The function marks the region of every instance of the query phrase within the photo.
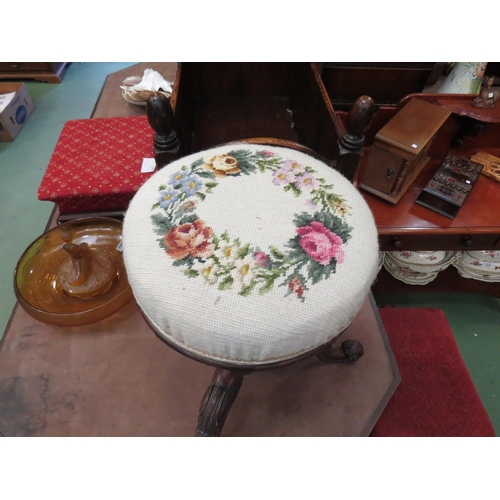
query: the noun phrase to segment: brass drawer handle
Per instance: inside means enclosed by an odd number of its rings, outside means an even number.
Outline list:
[[[9,66],[13,68],[19,68],[21,65],[21,63],[17,62],[13,62],[9,63]]]

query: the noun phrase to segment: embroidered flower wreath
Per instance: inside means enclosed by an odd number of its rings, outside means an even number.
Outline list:
[[[332,192],[333,188],[323,178],[315,177],[316,171],[291,159],[284,160],[273,152],[264,150],[253,153],[243,149],[216,156],[207,161],[202,158],[172,174],[167,185],[160,185],[157,201],[151,209],[156,211],[151,217],[156,233],[162,236],[158,241],[168,256],[174,260],[173,265],[186,268],[182,271],[189,277],[202,278],[211,285],[217,285],[220,291],[239,286],[239,295],[248,296],[256,289],[260,295],[273,289],[276,280],[280,280],[280,286],[288,287],[286,295],[293,294],[303,301],[309,283],[313,285],[335,273],[337,265],[342,264],[344,257],[344,245],[350,237],[352,228],[345,221],[349,208],[342,197]],[[231,237],[227,232],[217,235],[196,213],[197,204],[212,194],[212,190],[227,176],[251,175],[271,170],[273,184],[293,193],[297,197],[306,191],[311,195],[306,204],[314,213],[303,212],[294,215],[295,234],[285,245],[286,251],[281,251],[273,246],[263,249]]]

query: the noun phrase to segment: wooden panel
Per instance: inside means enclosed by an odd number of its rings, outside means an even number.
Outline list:
[[[268,137],[297,142],[317,152],[327,158],[333,158],[338,139],[342,133],[316,67],[310,63],[181,63],[172,99],[183,155],[228,142],[257,137]]]
[[[335,108],[341,110],[347,110],[360,95],[368,95],[374,99],[375,103],[380,105],[395,104],[407,94],[421,92],[435,70],[436,63],[324,63],[322,71],[322,78],[331,100]]]

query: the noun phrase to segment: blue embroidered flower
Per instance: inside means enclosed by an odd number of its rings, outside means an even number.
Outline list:
[[[179,192],[171,186],[168,186],[167,188],[159,193],[158,202],[161,208],[166,209],[171,205],[179,200]]]
[[[203,186],[203,182],[200,177],[194,174],[190,174],[192,175],[186,176],[182,180],[182,184],[180,188],[181,191],[186,194],[187,197],[194,196]]]
[[[185,179],[190,177],[191,175],[190,171],[188,170],[179,170],[179,171],[175,173],[170,176],[169,184],[173,185],[174,186],[178,186],[183,183]]]

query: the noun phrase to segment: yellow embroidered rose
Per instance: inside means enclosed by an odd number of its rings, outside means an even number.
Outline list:
[[[235,175],[242,171],[238,168],[239,164],[239,161],[233,157],[226,154],[215,156],[202,166],[205,168],[214,172],[217,177],[225,177],[228,175]]]

